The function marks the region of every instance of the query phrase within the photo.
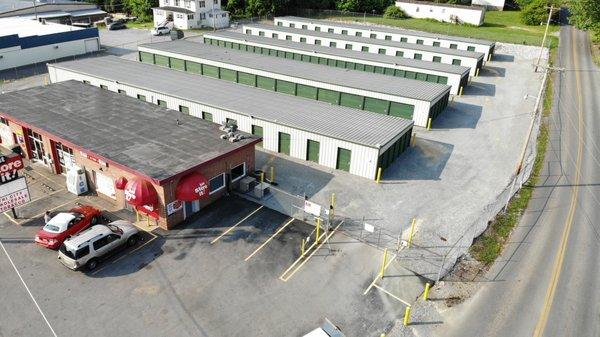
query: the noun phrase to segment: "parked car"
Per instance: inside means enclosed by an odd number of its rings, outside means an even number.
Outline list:
[[[170,33],[172,29],[166,26],[160,26],[162,27],[157,27],[151,30],[151,34],[155,36],[165,35]]]
[[[107,29],[110,30],[116,30],[123,29],[127,28],[124,20],[116,20],[118,21],[113,21],[113,22],[107,25]]]
[[[84,266],[89,270],[95,269],[100,261],[115,252],[120,248],[127,246],[134,246],[137,242],[139,238],[139,230],[130,222],[123,220],[118,220],[105,225],[96,225],[65,241],[59,248],[58,259],[69,269],[76,270]]]
[[[62,212],[52,217],[50,221],[36,233],[35,240],[36,243],[47,248],[54,249],[58,249],[65,239],[87,228],[91,225],[96,225],[101,217],[101,211],[91,206],[83,205],[82,206],[76,207],[67,212]]]

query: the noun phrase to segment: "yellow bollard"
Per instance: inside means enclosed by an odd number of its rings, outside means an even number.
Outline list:
[[[380,182],[382,173],[382,169],[380,166],[377,171],[376,182],[378,185]]]
[[[270,181],[273,182],[275,181],[274,168],[275,167],[271,167],[270,170]]]
[[[301,256],[304,256],[305,254],[305,239],[302,239],[301,246]]]
[[[475,75],[476,77],[479,76],[480,69],[478,68],[477,67]]]
[[[407,306],[405,310],[405,312],[403,324],[404,326],[408,326],[410,322],[410,318],[411,308],[410,306]]]
[[[429,118],[428,121],[427,126],[427,130],[430,130],[431,129],[432,119],[433,118]]]
[[[459,96],[462,96],[463,94],[464,87],[462,85],[459,90]]]
[[[260,182],[263,183],[264,183],[264,172],[261,172],[260,175]]]
[[[316,227],[316,244],[319,244],[320,228],[320,218],[316,218],[317,222]]]
[[[147,216],[147,225],[149,228],[150,224],[150,219],[148,215]]]
[[[408,247],[410,248],[412,244],[413,238],[416,222],[416,218],[413,218],[411,226],[410,234],[408,242]]]
[[[491,61],[492,57],[492,54],[490,53],[488,58],[488,62]]]
[[[430,289],[430,284],[428,281],[425,285],[425,287],[423,295],[423,300],[426,301],[427,301]]]
[[[385,277],[384,276],[385,268],[387,261],[388,250],[386,247],[384,250],[383,259],[381,267],[380,274],[381,278]]]
[[[380,336],[381,337],[385,337],[385,333],[381,333]]]
[[[139,213],[136,209],[136,222],[139,222],[140,221],[139,217]]]
[[[416,133],[413,133],[411,140],[411,146],[414,146],[416,142]]]

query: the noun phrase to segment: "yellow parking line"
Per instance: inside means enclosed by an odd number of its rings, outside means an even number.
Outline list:
[[[362,295],[366,295],[370,290],[373,286],[376,286],[376,282],[380,279],[382,275],[380,271],[375,278]],[[387,262],[383,269],[384,269],[384,272],[392,262],[393,261],[394,261],[397,256],[397,254],[396,254]]]
[[[343,221],[341,221],[325,238],[314,250],[309,256],[305,259],[286,277],[284,277],[291,267],[287,270],[280,276],[280,280],[286,282],[311,258],[320,248],[322,246],[328,241],[330,237],[334,235],[339,227],[342,225]],[[293,266],[299,261],[305,257],[301,255],[292,266]]]
[[[9,212],[4,212],[3,214],[12,222],[18,225],[19,225],[19,222],[18,222],[7,213]]]
[[[388,291],[382,287],[377,285],[374,285],[374,287],[375,287],[383,292],[387,294],[393,298],[399,301],[408,306],[411,306],[411,304],[403,300],[397,296]]]
[[[213,244],[219,240],[219,239],[227,234],[239,225],[246,220],[251,216],[257,212],[265,206],[263,206],[262,205],[241,220],[236,223],[236,224],[232,226],[216,238],[209,243]]]
[[[132,255],[132,254],[153,241],[159,236],[152,234],[153,236],[152,238],[143,244],[136,248],[126,254],[123,255],[111,262],[107,263],[100,268],[92,272],[91,275],[94,275],[101,271],[107,267],[119,261],[128,256]]]
[[[250,259],[257,253],[265,246],[276,236],[290,224],[296,219],[292,218],[288,221],[281,227],[272,235],[270,236],[268,240],[267,240],[253,252],[247,257],[246,257],[244,261],[248,261]]]

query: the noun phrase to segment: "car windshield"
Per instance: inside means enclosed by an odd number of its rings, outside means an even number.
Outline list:
[[[61,228],[59,226],[53,225],[49,223],[44,226],[44,230],[48,232],[58,233],[61,232]]]
[[[107,227],[109,227],[110,230],[114,233],[123,234],[123,233],[122,229],[114,225],[110,224],[108,224]]]

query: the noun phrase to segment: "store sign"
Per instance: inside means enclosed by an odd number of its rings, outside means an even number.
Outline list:
[[[4,212],[17,207],[23,205],[31,201],[27,184],[25,177],[22,177],[4,184],[0,185],[0,212]]]
[[[5,147],[9,147],[13,145],[14,145],[14,141],[12,131],[9,126],[4,124],[0,124],[0,138],[2,139],[2,143]]]
[[[315,216],[320,216],[321,212],[321,206],[315,203],[313,203],[307,200],[305,200],[304,209],[304,211]]]
[[[15,180],[18,176],[18,170],[19,170],[24,168],[24,164],[21,156],[17,155],[10,156],[0,156],[0,183],[3,184]]]
[[[209,195],[209,187],[207,183],[206,182],[202,182],[196,187],[195,187],[194,191],[199,197],[201,199]]]
[[[168,204],[167,205],[167,215],[169,216],[176,212],[180,211],[183,207],[183,202],[179,200],[176,200]]]
[[[86,158],[91,161],[99,164],[103,166],[108,167],[108,163],[96,157],[90,155],[84,152],[80,151],[80,153],[82,156],[82,157]]]

